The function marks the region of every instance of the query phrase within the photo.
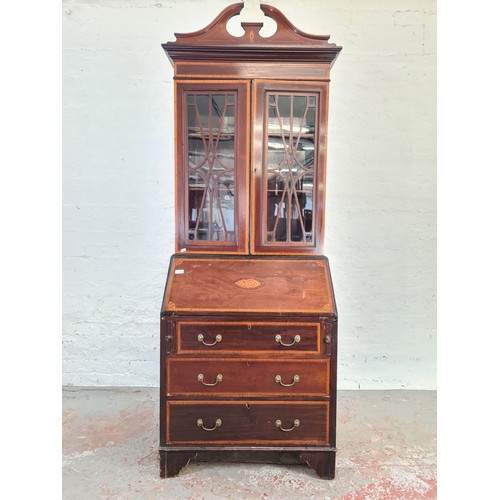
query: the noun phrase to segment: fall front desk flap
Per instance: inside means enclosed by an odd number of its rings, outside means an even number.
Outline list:
[[[163,314],[224,313],[236,312],[261,313],[284,315],[290,314],[336,316],[336,310],[328,263],[326,257],[304,258],[207,257],[195,258],[173,255],[171,262],[162,311]]]

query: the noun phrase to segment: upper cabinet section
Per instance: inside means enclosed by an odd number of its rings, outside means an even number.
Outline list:
[[[259,34],[264,23],[241,23],[244,33],[240,38],[227,32],[227,22],[242,11],[243,2],[226,7],[209,26],[196,32],[176,35],[176,40],[162,45],[174,66],[175,91],[176,163],[176,252],[194,253],[303,255],[323,253],[323,245],[328,93],[331,66],[342,48],[328,42],[329,36],[307,34],[297,28],[278,10],[267,4],[261,4],[262,12],[276,22],[276,32],[266,38]]]

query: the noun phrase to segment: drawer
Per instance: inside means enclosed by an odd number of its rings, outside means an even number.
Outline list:
[[[207,353],[214,352],[219,353],[241,351],[249,352],[300,353],[320,353],[320,322],[314,322],[199,322],[179,321],[177,325],[177,353]]]
[[[313,359],[276,359],[234,358],[198,358],[170,357],[167,361],[167,396],[215,395],[224,396],[245,396],[249,395],[258,396],[304,396],[329,397],[329,374],[330,362],[329,358]]]
[[[167,405],[166,417],[167,421],[167,444],[208,444],[212,443],[241,445],[246,444],[295,444],[326,445],[329,441],[329,402],[222,402],[214,403],[210,401],[169,401]]]

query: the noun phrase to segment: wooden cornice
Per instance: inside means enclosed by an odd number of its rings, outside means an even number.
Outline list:
[[[225,9],[206,27],[195,32],[187,33],[175,33],[176,40],[161,45],[172,61],[262,61],[285,62],[311,62],[328,63],[332,65],[342,48],[333,43],[328,43],[329,35],[316,35],[305,33],[297,28],[276,8],[267,4],[260,4],[261,11],[277,23],[276,33],[269,37],[262,37],[259,33],[264,24],[260,22],[251,23],[247,22],[241,23],[244,33],[240,38],[229,33],[226,27],[229,20],[240,13],[244,6],[243,2],[230,5]]]

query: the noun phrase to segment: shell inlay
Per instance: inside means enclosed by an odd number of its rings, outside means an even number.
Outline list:
[[[253,278],[243,278],[234,282],[234,284],[240,288],[247,289],[255,289],[260,287],[264,285],[264,282],[261,281]]]

